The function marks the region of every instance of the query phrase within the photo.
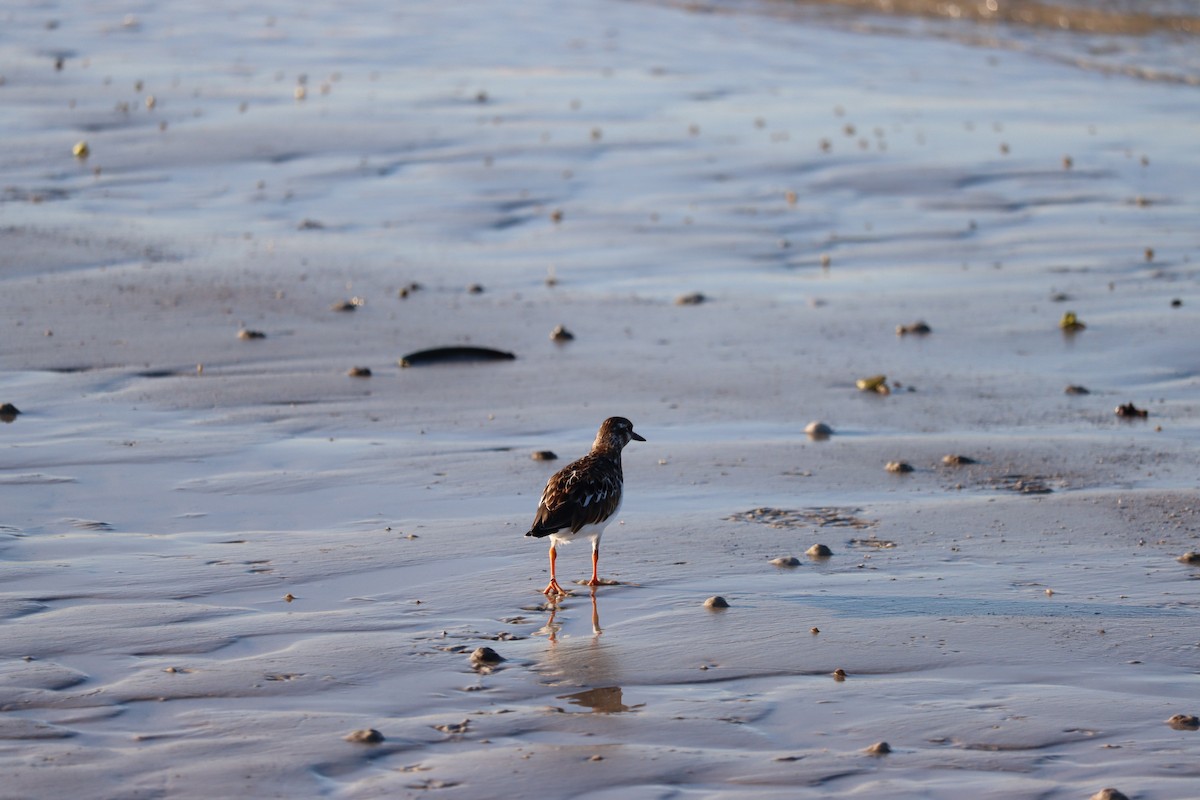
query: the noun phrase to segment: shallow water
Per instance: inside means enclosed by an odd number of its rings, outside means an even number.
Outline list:
[[[1192,796],[1199,734],[1164,723],[1193,707],[1200,632],[1194,569],[1175,558],[1197,547],[1196,472],[1197,93],[1189,82],[1072,64],[1013,29],[983,37],[868,16],[824,18],[768,5],[700,9],[600,1],[495,12],[483,4],[230,9],[21,6],[7,11],[0,65],[1,399],[23,412],[0,430],[0,797],[218,795],[704,797],[1086,797],[1108,784],[1144,800]],[[602,546],[601,572],[619,583],[545,604],[545,545],[521,537],[548,474],[587,447],[601,418],[626,414],[648,440],[626,450],[627,501]],[[399,368],[404,353],[461,344],[516,352],[515,362]],[[492,674],[472,670],[467,655],[486,644],[508,659]],[[563,548],[559,569],[571,580],[589,567],[585,547]],[[884,372],[891,395],[859,393],[855,380]],[[802,428],[816,418],[835,428],[830,441],[812,442]],[[342,740],[363,727],[386,736],[378,746]],[[1057,327],[1068,309],[1088,325],[1072,336]],[[925,319],[929,336],[896,336],[895,327]],[[1133,401],[1148,418],[1118,419],[1112,409]],[[817,541],[834,550],[827,562],[803,557]],[[577,335],[564,346],[547,336],[560,323]],[[722,613],[702,607],[716,593],[731,603]],[[1098,43],[1071,30],[1073,48]],[[884,739],[892,755],[863,754]],[[948,452],[977,463],[945,466]]]

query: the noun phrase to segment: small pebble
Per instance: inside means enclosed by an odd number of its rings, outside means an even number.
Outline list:
[[[815,440],[824,440],[829,438],[834,432],[832,428],[827,424],[821,421],[812,421],[805,427],[804,432],[811,438]]]
[[[266,338],[266,334],[260,331],[247,329],[244,328],[239,330],[237,335],[239,339],[247,340],[262,339]]]
[[[285,602],[291,603],[295,600],[295,596],[290,593],[286,593],[284,597]]]
[[[531,458],[536,461],[552,461],[558,458],[554,452],[549,450],[538,450],[531,453]]]
[[[694,292],[677,297],[675,301],[675,305],[698,305],[704,303],[707,299],[701,292]]]
[[[832,550],[825,544],[818,543],[813,545],[805,551],[805,555],[811,558],[830,558],[833,554]]]
[[[869,392],[874,392],[885,395],[890,394],[891,390],[887,383],[887,377],[881,374],[863,378],[856,380],[856,386],[860,391]]]
[[[86,141],[80,141],[75,144],[72,150],[73,155],[77,158],[81,160],[87,159],[90,154],[90,147]]]
[[[1076,313],[1072,311],[1064,312],[1064,316],[1060,319],[1059,326],[1064,332],[1077,332],[1085,329],[1086,325],[1077,317]]]
[[[845,680],[846,676],[845,670],[841,668],[836,668],[832,675],[835,681],[841,682]]]
[[[1200,553],[1189,551],[1176,558],[1180,563],[1189,564],[1200,564]]]
[[[772,559],[770,563],[779,567],[795,567],[800,565],[800,560],[792,556],[783,556]]]
[[[383,742],[385,738],[378,730],[372,729],[360,729],[352,732],[343,738],[349,742],[363,744],[377,744]]]
[[[724,609],[729,607],[728,601],[724,598],[720,596],[712,596],[704,602],[704,607],[711,609]]]
[[[912,465],[905,462],[896,461],[892,461],[885,464],[885,469],[890,472],[897,473],[908,473],[914,471]]]
[[[596,762],[603,761],[604,757],[602,755],[596,754],[591,756],[588,760],[591,762]]]
[[[819,634],[820,632],[819,628],[814,626],[810,630],[810,634],[815,635]]]
[[[1070,395],[1087,395],[1091,393],[1086,387],[1079,385],[1069,385],[1064,389],[1064,393]]]
[[[564,326],[560,324],[555,327],[550,334],[550,339],[555,342],[559,343],[571,341],[575,338],[574,334],[567,330]]]
[[[1175,714],[1166,721],[1169,726],[1177,730],[1189,730],[1194,731],[1200,729],[1200,718],[1194,715],[1186,714]]]
[[[372,372],[369,367],[355,366],[348,370],[347,375],[351,377],[362,378],[367,378],[372,376]]]
[[[948,454],[944,456],[942,460],[944,464],[952,466],[959,466],[977,463],[974,459],[966,456],[955,454]]]
[[[562,222],[564,215],[562,209],[556,209],[551,213],[550,218],[553,223],[558,224]]]
[[[477,283],[473,283],[467,286],[467,292],[470,294],[480,294],[484,292],[484,289],[482,285]]]
[[[885,741],[881,741],[868,746],[864,752],[869,755],[876,756],[880,756],[888,754],[892,752],[890,745]]]
[[[907,325],[898,325],[896,328],[896,335],[900,336],[911,335],[929,335],[933,330],[923,321],[918,321]]]
[[[363,304],[361,298],[354,298],[349,300],[343,300],[336,302],[331,306],[331,310],[339,312],[351,312],[357,310],[357,308]]]
[[[477,648],[470,656],[470,660],[473,665],[493,666],[506,660],[491,648],[486,646]]]
[[[1170,303],[1171,307],[1176,308],[1182,307],[1183,303],[1182,299],[1178,298],[1173,298]]]
[[[0,406],[0,420],[6,423],[10,423],[14,421],[18,415],[22,413],[16,406],[10,403],[5,403]]]
[[[1125,794],[1114,788],[1109,787],[1100,790],[1091,796],[1088,800],[1130,800]]]
[[[1148,418],[1148,411],[1138,408],[1132,403],[1127,403],[1116,407],[1115,414],[1120,417],[1127,418]]]

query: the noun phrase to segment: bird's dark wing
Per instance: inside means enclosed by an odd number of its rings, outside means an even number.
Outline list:
[[[613,514],[621,501],[622,476],[620,463],[606,457],[590,454],[568,465],[550,478],[544,491],[533,523],[527,536],[543,537],[564,529],[577,533],[583,526],[601,522]]]

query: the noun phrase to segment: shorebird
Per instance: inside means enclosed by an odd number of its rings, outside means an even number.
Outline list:
[[[594,587],[600,584],[598,576],[598,547],[603,531],[618,513],[622,500],[623,478],[621,458],[622,449],[632,440],[646,441],[633,430],[632,422],[622,417],[610,417],[603,422],[588,454],[564,467],[550,478],[541,497],[535,518],[526,536],[540,538],[549,536],[550,582],[542,593],[548,596],[567,595],[556,580],[556,546],[584,536],[592,541],[592,576],[587,585]]]

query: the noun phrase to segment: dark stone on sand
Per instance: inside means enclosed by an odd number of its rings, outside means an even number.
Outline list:
[[[817,543],[808,548],[805,553],[808,557],[818,559],[831,557],[833,554],[832,550],[826,545],[821,543]]]
[[[564,326],[560,324],[553,329],[550,335],[550,339],[555,342],[560,343],[571,341],[575,338],[574,334],[567,330]]]
[[[1077,332],[1086,329],[1086,325],[1078,318],[1075,312],[1071,311],[1066,311],[1060,321],[1059,326],[1064,332],[1071,333]]]
[[[238,331],[238,338],[245,340],[263,339],[266,338],[266,334],[260,331],[243,328]]]
[[[800,560],[793,556],[783,556],[772,559],[770,563],[776,566],[789,568],[799,566],[801,562]]]
[[[21,412],[16,406],[10,403],[5,403],[0,406],[0,421],[7,423],[12,423]]]
[[[373,729],[360,729],[352,732],[344,737],[345,740],[352,743],[365,744],[378,744],[384,741],[385,737],[377,730]]]
[[[1177,730],[1186,730],[1191,731],[1200,730],[1200,718],[1194,715],[1186,714],[1175,714],[1166,721],[1169,726]]]
[[[1138,408],[1131,402],[1116,407],[1115,412],[1116,415],[1123,418],[1148,418],[1148,411]]]
[[[727,600],[721,596],[712,596],[703,603],[705,607],[711,610],[728,608],[729,604]]]
[[[515,360],[516,356],[512,353],[488,348],[464,346],[451,346],[418,351],[403,356],[399,361],[400,367],[407,367],[445,363],[465,363]]]
[[[1200,553],[1189,551],[1176,558],[1180,563],[1189,564],[1200,564]]]
[[[480,294],[484,292],[484,289],[482,285],[477,283],[472,283],[467,288],[467,292],[471,294]]]
[[[1070,395],[1087,395],[1091,393],[1086,387],[1079,385],[1069,385],[1064,388],[1064,393]]]
[[[1092,795],[1088,800],[1129,800],[1128,796],[1114,788],[1106,787]]]
[[[372,376],[372,372],[369,367],[354,366],[347,372],[347,376],[359,378],[367,378]]]
[[[487,646],[478,648],[470,655],[470,660],[474,665],[493,666],[506,660],[493,649]]]
[[[342,300],[335,303],[331,306],[331,310],[339,312],[351,312],[357,310],[357,309],[361,303],[356,302],[353,300]]]
[[[876,756],[886,755],[891,753],[892,749],[886,741],[881,741],[873,744],[866,748],[864,752],[869,755]]]
[[[897,473],[906,473],[913,472],[914,468],[909,463],[897,461],[892,461],[885,464],[885,469],[890,472]]]
[[[835,681],[841,682],[845,680],[847,676],[846,671],[842,668],[836,668],[832,674]]]
[[[675,305],[698,305],[704,303],[707,299],[704,294],[697,292],[696,292],[678,296],[675,301]]]
[[[898,325],[896,328],[896,335],[901,336],[910,335],[927,335],[933,332],[928,324],[923,321],[917,321],[907,325]]]
[[[952,466],[959,466],[977,463],[974,459],[966,456],[955,454],[947,454],[942,458],[943,463]]]
[[[558,458],[554,452],[549,450],[538,450],[531,453],[531,458],[536,461],[552,461]]]
[[[1175,298],[1171,300],[1170,306],[1174,308],[1182,307],[1183,303],[1182,299],[1178,298]]]

